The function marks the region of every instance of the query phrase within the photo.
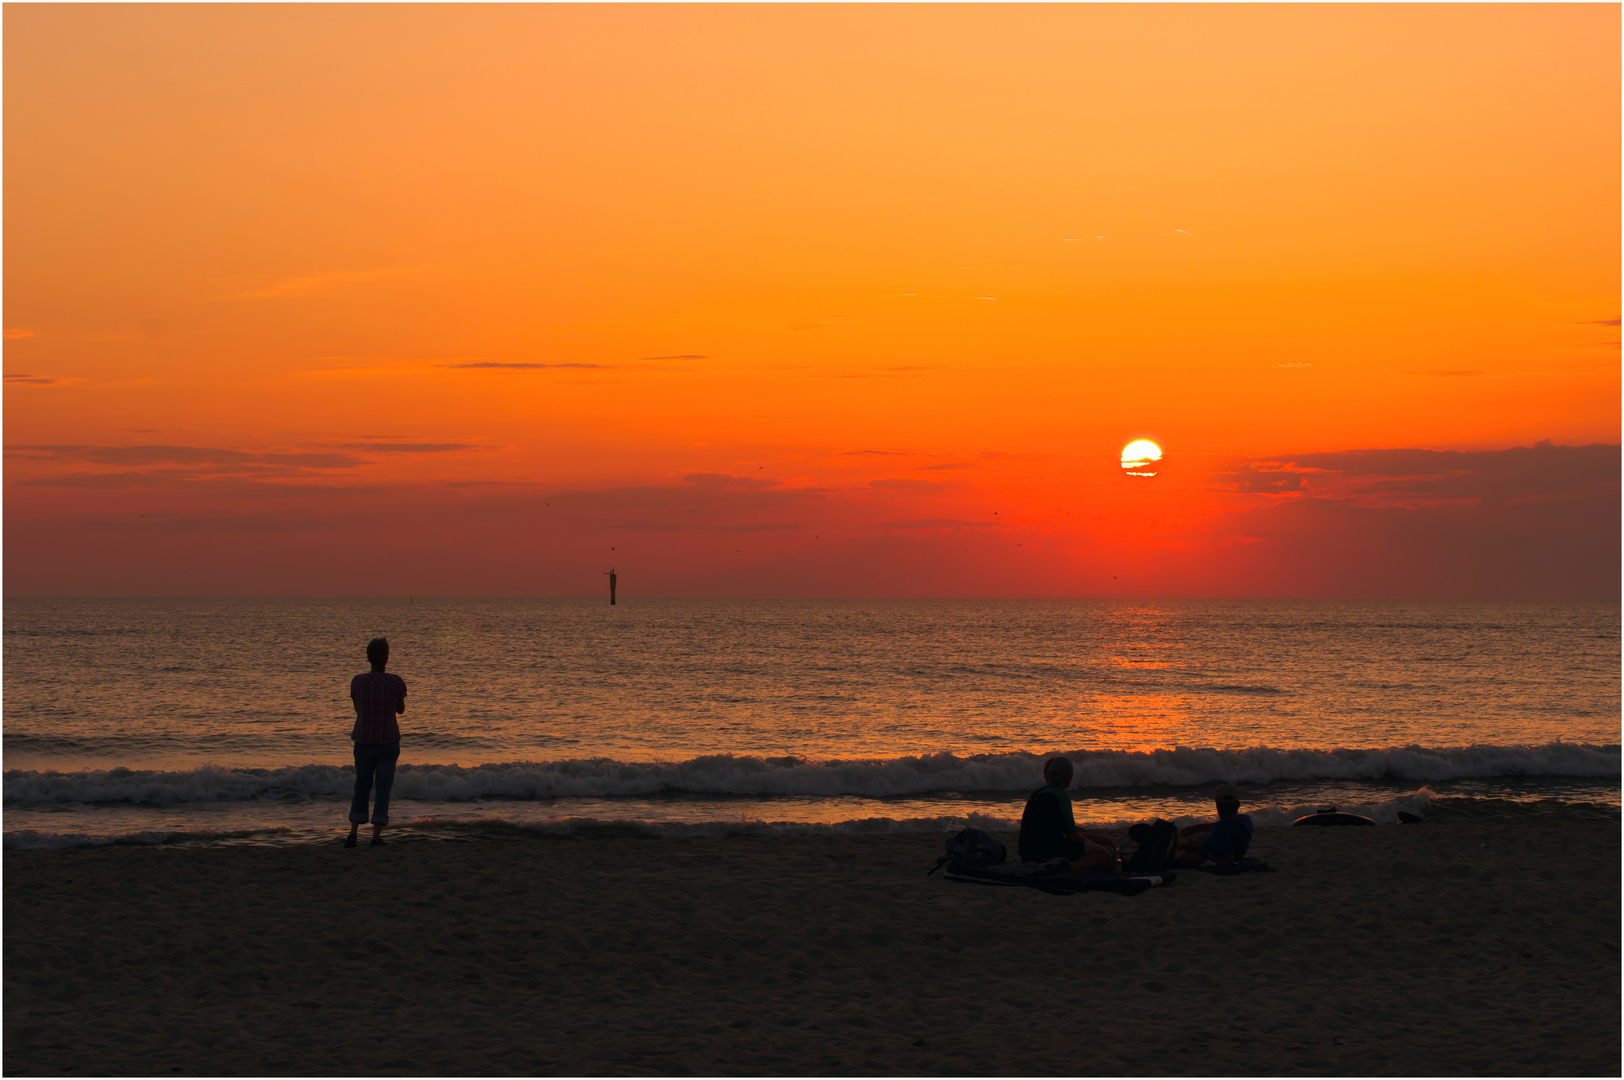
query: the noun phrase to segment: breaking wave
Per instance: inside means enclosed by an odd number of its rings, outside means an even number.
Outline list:
[[[946,752],[881,760],[818,760],[711,754],[680,762],[637,763],[603,758],[466,765],[403,764],[393,785],[395,799],[452,802],[484,798],[530,799],[664,795],[873,797],[917,796],[949,792],[1023,792],[1031,789],[1043,758],[1026,752],[959,756]],[[1076,751],[1069,754],[1077,769],[1073,790],[1155,787],[1189,787],[1221,781],[1262,784],[1283,780],[1393,780],[1432,783],[1501,777],[1619,778],[1620,746],[1555,742],[1539,746],[1401,747],[1320,750],[1259,748],[1226,750],[1189,748],[1147,751]],[[59,771],[9,770],[4,774],[4,803],[12,808],[71,803],[124,803],[154,806],[230,801],[348,797],[352,783],[352,767],[314,764],[282,768],[205,767],[173,771],[127,769]]]

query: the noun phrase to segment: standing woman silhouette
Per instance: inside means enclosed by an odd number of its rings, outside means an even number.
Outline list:
[[[388,821],[388,802],[400,749],[400,734],[396,717],[405,710],[406,685],[398,675],[386,673],[389,651],[388,639],[380,637],[369,642],[365,651],[372,669],[351,679],[350,695],[356,712],[356,721],[350,735],[354,744],[355,788],[349,817],[351,828],[343,846],[356,847],[359,827],[368,820],[368,798],[376,780],[376,794],[371,817],[373,828],[371,846],[383,846],[382,832]]]

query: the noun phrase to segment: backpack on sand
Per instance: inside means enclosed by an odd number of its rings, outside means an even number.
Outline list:
[[[955,861],[969,866],[978,867],[1005,863],[1007,855],[1005,845],[984,831],[973,828],[965,828],[946,841],[946,852],[926,874],[930,876],[948,862]]]
[[[1129,835],[1138,845],[1134,853],[1122,866],[1125,873],[1154,873],[1168,869],[1177,857],[1178,829],[1173,823],[1157,818],[1152,823],[1133,826],[1129,830]]]

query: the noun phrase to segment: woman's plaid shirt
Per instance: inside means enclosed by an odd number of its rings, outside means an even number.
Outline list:
[[[376,671],[356,675],[352,680],[350,694],[358,716],[351,734],[352,740],[358,743],[382,743],[398,741],[401,737],[395,715],[404,711],[406,685],[398,675]]]

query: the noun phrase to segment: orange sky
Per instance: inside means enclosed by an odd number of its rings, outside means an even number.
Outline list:
[[[177,6],[9,5],[5,26],[5,588],[10,593],[575,594],[596,592],[613,562],[627,595],[1277,595],[1618,596],[1618,453],[1619,432],[1620,18],[1618,6]],[[1155,438],[1169,455],[1155,480],[1125,479],[1116,456],[1135,437]],[[1381,447],[1466,453],[1398,459],[1357,455]]]

